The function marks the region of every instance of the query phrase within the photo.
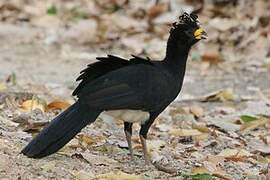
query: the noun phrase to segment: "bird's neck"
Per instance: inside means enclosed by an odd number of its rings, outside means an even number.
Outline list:
[[[181,43],[178,39],[169,37],[169,39],[167,43],[167,46],[166,55],[163,61],[164,64],[167,69],[168,67],[168,70],[178,76],[184,76],[186,65],[186,63],[190,49],[191,47],[186,45],[186,43]]]

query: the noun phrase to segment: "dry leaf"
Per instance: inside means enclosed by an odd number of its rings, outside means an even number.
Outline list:
[[[10,167],[11,162],[12,160],[8,155],[4,154],[1,153],[0,156],[0,168],[2,172],[4,172],[9,169],[6,168]]]
[[[226,89],[214,92],[209,95],[208,95],[202,100],[203,102],[218,101],[224,102],[225,101],[232,101],[236,99],[236,97],[233,91],[233,89],[229,88],[227,89]]]
[[[191,173],[192,175],[201,174],[206,174],[204,173],[209,174],[210,174],[209,170],[202,166],[203,167],[196,167],[192,168]]]
[[[234,157],[249,157],[254,155],[249,152],[249,151],[242,149],[232,149],[228,148],[223,150],[217,155],[219,156],[227,158]]]
[[[31,19],[30,23],[35,26],[46,28],[57,27],[61,25],[61,21],[57,16],[45,15],[43,16],[38,16]]]
[[[46,111],[55,110],[63,110],[69,107],[70,105],[68,102],[59,100],[55,100],[51,102],[47,105],[46,110]]]
[[[31,121],[29,121],[24,124],[19,125],[22,127],[23,131],[28,132],[39,132],[42,128],[48,124],[48,121],[41,121],[37,122]]]
[[[228,116],[230,117],[219,118],[221,117],[212,118],[208,118],[209,124],[212,124],[224,130],[229,132],[230,131],[235,132],[240,130],[241,127],[242,126],[234,123],[236,122],[232,121],[232,117]]]
[[[170,135],[179,136],[197,136],[202,134],[201,132],[196,129],[171,129],[169,132]]]
[[[241,130],[245,132],[252,130],[259,127],[260,126],[262,126],[268,123],[270,123],[270,118],[261,117],[256,120],[242,124],[241,126]]]
[[[158,3],[160,4],[157,4],[149,8],[148,13],[147,13],[149,18],[151,19],[155,18],[167,10],[167,5],[162,3]]]
[[[79,141],[85,145],[88,146],[86,145],[90,145],[95,144],[97,139],[83,134],[81,134],[77,135],[79,136]]]
[[[55,169],[56,162],[54,161],[48,161],[50,162],[45,162],[47,163],[41,166],[41,168],[45,171],[50,171],[54,169]]]
[[[194,167],[191,172],[193,175],[200,174],[209,174],[220,178],[229,180],[232,179],[225,171],[220,168],[219,163],[223,162],[224,160],[225,159],[219,156],[216,157],[212,156],[208,156],[204,162],[203,160],[203,166],[199,167]]]
[[[149,152],[154,151],[158,151],[167,144],[166,143],[166,142],[162,140],[152,140],[147,142]]]
[[[221,163],[225,162],[224,161],[224,157],[213,155],[208,155],[206,158],[206,160],[216,165],[217,166]]]
[[[223,61],[223,59],[220,54],[219,52],[205,52],[202,56],[202,61],[207,62],[209,62],[211,64],[217,64]]]
[[[254,141],[251,141],[248,145],[254,149],[254,150],[259,152],[263,154],[270,154],[270,146],[262,142],[257,140],[252,140]]]
[[[205,140],[209,138],[209,134],[207,133],[202,133],[202,134],[195,136],[193,136],[193,140],[196,141],[200,141]]]
[[[128,174],[121,171],[117,171],[119,172],[111,172],[104,174],[98,175],[95,177],[99,180],[140,180],[142,179],[141,176],[132,174]]]
[[[66,146],[70,147],[71,148],[79,148],[80,147],[79,140],[75,138],[74,137],[71,141],[70,140]]]
[[[260,175],[260,171],[258,169],[254,168],[248,168],[250,169],[245,169],[245,172],[246,176],[253,176],[258,177]]]
[[[209,129],[206,125],[207,124],[201,123],[193,123],[192,126],[193,129],[196,129],[200,131],[201,132],[205,133],[209,133],[210,132]]]
[[[229,175],[225,173],[227,172],[221,171],[217,171],[213,173],[213,176],[217,177],[221,179],[228,180],[233,180],[233,178]]]
[[[99,155],[95,155],[88,152],[83,152],[85,153],[81,153],[81,154],[85,160],[86,160],[92,164],[97,165],[103,165],[110,166],[118,164],[118,162],[116,160],[109,158],[105,156]]]
[[[202,107],[198,106],[191,106],[190,108],[190,112],[196,116],[196,117],[200,117],[204,115],[204,111]]]
[[[24,101],[21,105],[20,108],[24,111],[25,111],[29,112],[34,110],[37,109],[42,110],[40,111],[45,112],[46,106],[46,102],[42,100],[37,98],[32,98],[34,99]]]
[[[0,91],[3,91],[7,89],[6,85],[4,83],[0,83]]]
[[[264,62],[264,66],[266,69],[270,71],[270,57],[267,57]]]
[[[158,124],[155,126],[158,130],[159,128],[159,131],[164,132],[168,132],[172,127],[173,126],[164,123],[162,124]]]
[[[71,171],[71,174],[78,180],[90,180],[95,178],[95,175],[91,172],[88,171],[86,172],[82,170],[78,171]]]
[[[78,135],[79,139],[78,137],[80,143],[85,147],[94,145],[95,146],[100,146],[106,143],[106,140],[104,136],[89,136],[84,134],[80,134]]]

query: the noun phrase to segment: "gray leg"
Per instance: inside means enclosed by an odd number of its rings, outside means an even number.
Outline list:
[[[139,133],[140,134],[140,138],[143,149],[144,156],[145,160],[145,162],[148,166],[151,163],[149,155],[147,149],[147,142],[146,144],[147,134],[148,132],[150,127],[153,123],[155,119],[160,113],[161,112],[163,111],[161,110],[159,111],[158,111],[150,113],[150,116],[149,120],[146,121],[145,124],[142,125]]]
[[[131,160],[135,159],[134,158],[134,156],[133,152],[131,139],[132,135],[132,123],[126,122],[124,122],[124,129],[126,137],[127,143],[128,143],[128,147],[130,152]]]
[[[146,121],[146,123],[142,125],[139,133],[140,135],[140,140],[142,145],[143,151],[144,156],[146,165],[149,165],[151,163],[149,155],[147,149],[147,142],[146,144],[147,134],[148,132],[150,127],[152,124],[154,120],[155,119],[148,119],[150,120]]]
[[[140,136],[140,140],[142,145],[143,151],[145,162],[146,165],[150,165],[151,162],[150,159],[147,149],[147,145],[146,140],[141,134]]]

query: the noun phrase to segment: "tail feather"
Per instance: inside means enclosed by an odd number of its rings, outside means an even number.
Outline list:
[[[76,134],[80,132],[82,128],[83,128],[90,123],[94,122],[98,116],[102,112],[98,111],[90,111],[85,108],[87,107],[80,106],[79,102],[76,102],[66,110],[55,118],[50,124],[46,127],[22,150],[22,153],[27,156],[33,158],[41,158],[49,155],[56,152],[71,140]]]

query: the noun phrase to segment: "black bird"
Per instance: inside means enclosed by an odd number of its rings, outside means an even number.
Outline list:
[[[66,144],[87,125],[94,122],[100,114],[105,111],[116,117],[124,121],[124,129],[131,157],[133,158],[133,153],[131,141],[132,129],[133,123],[138,122],[141,124],[140,135],[145,160],[147,164],[150,162],[147,152],[146,141],[148,130],[158,115],[174,100],[181,90],[186,67],[186,63],[191,47],[200,40],[206,38],[206,34],[204,30],[200,28],[197,15],[185,13],[180,16],[178,21],[173,23],[167,44],[167,49],[165,58],[161,61],[156,61],[135,56],[128,60],[111,55],[104,57],[97,57],[97,62],[88,65],[88,67],[82,71],[76,81],[81,81],[77,88],[74,90],[73,95],[78,97],[77,101],[53,120],[22,150],[23,155],[33,158],[41,158],[56,152]]]

